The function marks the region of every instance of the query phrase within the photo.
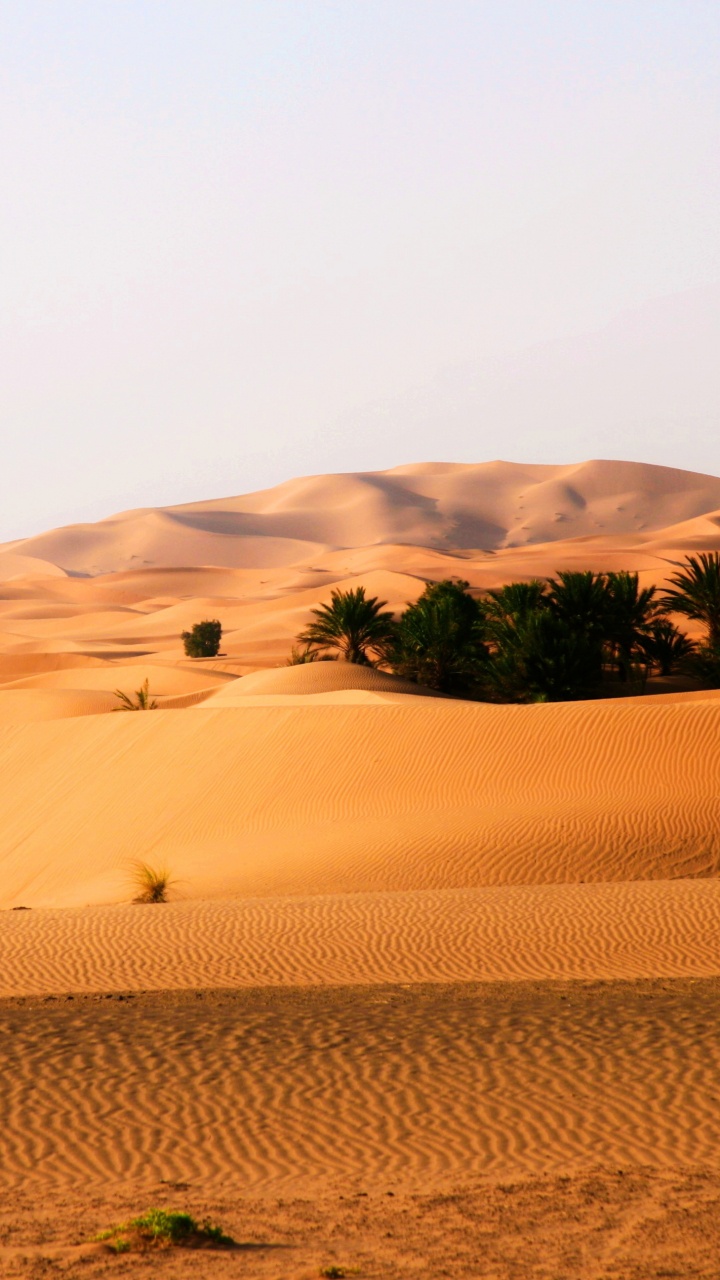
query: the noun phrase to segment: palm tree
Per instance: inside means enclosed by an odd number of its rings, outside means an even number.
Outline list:
[[[663,608],[701,622],[706,626],[708,647],[713,650],[720,650],[720,551],[692,556],[687,556],[679,571],[670,577],[671,588],[662,600]]]
[[[649,634],[642,643],[645,652],[650,662],[657,667],[661,676],[671,675],[679,668],[687,667],[688,661],[697,653],[697,645],[684,633],[667,619],[659,619],[652,623]]]
[[[607,606],[604,637],[611,663],[616,666],[621,681],[626,681],[632,672],[634,659],[647,660],[646,642],[652,633],[653,624],[657,619],[660,607],[656,599],[656,587],[640,588],[638,574],[623,571],[608,573],[606,579],[606,596]]]
[[[285,666],[305,665],[316,662],[320,657],[320,653],[318,649],[313,649],[308,646],[301,647],[293,645],[291,651],[291,655],[286,661]]]
[[[519,619],[516,624],[505,622],[496,633],[495,649],[484,671],[489,689],[501,701],[567,701],[594,696],[601,679],[601,648],[599,638],[547,608],[539,608]]]
[[[146,679],[139,689],[135,693],[136,702],[134,702],[130,696],[124,692],[119,690],[115,690],[115,696],[120,700],[121,705],[113,709],[115,711],[143,711],[156,709],[158,704],[151,696],[149,690],[149,679]]]
[[[408,605],[399,622],[396,638],[386,654],[386,659],[396,672],[431,688],[444,692],[462,692],[469,688],[477,678],[487,656],[487,651],[483,642],[483,616],[479,603],[468,593],[468,582],[448,580],[428,585],[415,603]]]
[[[549,579],[549,607],[557,617],[593,636],[605,636],[608,612],[608,596],[607,575],[595,574],[590,571],[565,571],[558,574],[556,579]]]
[[[510,622],[516,625],[547,603],[546,588],[545,583],[538,579],[514,582],[489,591],[484,601],[484,610],[487,618],[491,624]]]
[[[362,665],[373,665],[368,652],[379,655],[383,649],[394,637],[396,628],[392,612],[382,610],[386,602],[380,601],[375,597],[367,598],[363,586],[347,591],[336,589],[331,592],[331,603],[312,610],[314,619],[297,638],[306,645],[321,651],[336,649],[345,661]]]

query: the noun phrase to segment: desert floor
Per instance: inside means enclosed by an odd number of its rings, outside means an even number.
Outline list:
[[[720,1040],[717,979],[510,983],[263,989],[20,998],[2,1001],[3,1146],[0,1262],[5,1276],[212,1275],[312,1277],[331,1265],[366,1277],[418,1275],[592,1277],[716,1276],[720,1241],[718,1145],[720,1138]],[[90,1240],[97,1231],[150,1206],[179,1207],[220,1222],[240,1243],[238,1250],[197,1254],[179,1250],[114,1256]]]
[[[347,1275],[615,1280],[720,1275],[720,694],[673,681],[652,681],[644,695],[565,705],[501,707],[435,697],[382,673],[333,663],[284,667],[294,637],[333,586],[363,584],[397,609],[430,579],[461,575],[478,588],[563,568],[633,569],[660,586],[682,554],[720,547],[720,479],[628,463],[526,468],[497,462],[483,467],[416,466],[370,476],[311,477],[262,494],[126,515],[0,547],[0,1277],[261,1277],[306,1280],[333,1266]],[[240,1242],[236,1250],[111,1255],[95,1234],[155,1205],[211,1216]],[[132,862],[166,863],[174,882],[167,905],[133,905]],[[226,641],[217,660],[186,660],[179,631],[206,616],[222,619]],[[115,715],[115,690],[135,691],[146,678],[159,706],[151,715]]]

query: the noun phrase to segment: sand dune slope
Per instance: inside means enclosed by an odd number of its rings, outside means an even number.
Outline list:
[[[488,884],[655,879],[717,875],[720,868],[720,706],[717,701],[664,703],[587,703],[522,707],[503,707],[414,698],[412,704],[252,706],[90,717],[50,723],[8,726],[0,742],[0,804],[4,831],[3,905],[69,905],[118,900],[127,894],[124,870],[132,857],[165,858],[193,896],[317,893],[472,887]]]
[[[118,704],[117,699],[110,693],[97,690],[42,688],[13,688],[9,690],[0,687],[0,725],[22,725],[36,722],[110,713],[114,711]]]
[[[206,707],[211,708],[233,705],[242,706],[247,698],[262,699],[285,695],[306,696],[338,693],[351,690],[380,694],[401,694],[414,697],[442,697],[433,691],[396,676],[371,668],[341,661],[317,661],[312,663],[281,667],[257,672],[221,686]]]

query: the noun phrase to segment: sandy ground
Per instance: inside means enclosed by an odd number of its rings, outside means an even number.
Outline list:
[[[274,705],[271,693],[262,705],[211,708],[212,704],[147,714],[111,714],[7,725],[0,737],[0,826],[4,842],[0,906],[71,906],[129,900],[128,865],[137,858],[166,862],[187,897],[211,897],[406,891],[516,884],[716,877],[720,864],[720,702],[651,700],[505,707],[408,697],[401,703],[347,704],[344,691],[334,704]]]
[[[429,1275],[586,1277],[717,1276],[720,1041],[717,1021],[718,979],[689,981],[425,986],[168,994],[5,1001],[1,1006],[3,1089],[0,1256],[6,1275],[230,1275],[310,1277],[331,1264],[365,1276]],[[157,1204],[211,1216],[250,1248],[223,1255],[110,1256],[89,1241],[98,1230]]]
[[[480,588],[561,568],[630,569],[659,584],[684,553],[720,547],[720,479],[636,464],[594,463],[565,467],[423,465],[374,474],[305,478],[260,494],[124,515],[0,547],[0,1276],[242,1276],[305,1280],[334,1265],[349,1275],[620,1280],[720,1274],[720,761],[720,696],[677,681],[655,681],[645,697],[561,706],[494,707],[427,696],[384,674],[335,664],[284,667],[294,637],[334,586],[363,585],[398,609],[430,579],[461,576]],[[94,1234],[155,1204],[215,1217],[243,1246],[225,1253],[110,1256]],[[131,862],[166,863],[175,882],[165,906],[132,906]],[[223,621],[224,653],[193,663],[183,656],[179,631],[206,616]],[[115,714],[115,690],[136,691],[146,678],[160,708],[150,715]]]
[[[142,905],[0,912],[0,997],[206,988],[311,987],[398,983],[615,979],[708,977],[720,973],[720,881],[702,880],[523,886],[346,895],[319,895],[225,901],[181,901],[163,906]]]

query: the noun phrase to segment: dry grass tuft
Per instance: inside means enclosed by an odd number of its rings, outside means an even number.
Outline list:
[[[132,865],[131,874],[132,884],[136,892],[133,901],[137,903],[165,903],[168,899],[168,890],[178,882],[170,874],[166,866],[162,865],[156,867],[141,861]]]

